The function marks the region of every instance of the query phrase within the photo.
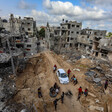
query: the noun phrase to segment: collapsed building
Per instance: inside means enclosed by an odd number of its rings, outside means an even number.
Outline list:
[[[0,111],[3,110],[4,112],[8,111],[8,112],[12,111],[16,112],[18,111],[16,102],[11,102],[11,106],[9,101],[16,93],[15,78],[18,74],[24,70],[28,59],[29,59],[31,55],[33,55],[37,53],[37,43],[38,41],[36,35],[36,22],[30,17],[26,17],[22,19],[20,18],[22,17],[16,18],[15,18],[13,14],[11,14],[9,20],[3,19],[0,18],[0,91],[1,98],[0,96]],[[23,106],[24,108],[24,105],[21,105],[21,107]],[[15,109],[13,108],[17,109],[16,111]]]
[[[46,37],[49,49],[53,49],[57,50],[58,47],[58,50],[62,50],[63,51],[62,49],[69,49],[75,46],[77,41],[77,36],[81,34],[81,31],[82,23],[78,23],[77,21],[67,21],[63,22],[65,21],[63,20],[59,27],[49,27],[48,23],[46,29]],[[55,45],[55,49],[54,47]]]
[[[12,71],[11,73],[16,74],[16,65],[17,67],[20,63],[19,62],[23,59],[24,61],[25,57],[28,58],[28,57],[37,53],[37,38],[35,34],[36,30],[36,22],[32,19],[34,18],[28,17],[26,17],[23,19],[20,18],[22,17],[16,18],[15,19],[13,14],[11,14],[9,20],[9,21],[0,18],[0,58],[1,74],[4,73],[9,70],[7,70],[7,67],[8,67],[11,69],[8,71]],[[12,66],[7,66],[6,69],[6,70],[3,68],[5,65],[10,65]],[[3,64],[4,66],[2,66]],[[11,64],[8,64],[9,63]],[[3,69],[5,70],[2,70]]]
[[[9,33],[11,37],[11,41],[10,42],[13,48],[11,49],[13,49],[17,48],[22,50],[26,56],[27,54],[30,55],[37,53],[37,44],[36,29],[36,22],[32,19],[34,18],[28,17],[24,17],[24,19],[21,19],[21,17],[17,18],[16,17],[15,19],[13,14],[11,14],[9,20],[10,21],[8,21],[4,19],[0,19],[0,26],[2,27],[0,27],[2,31],[1,32],[1,36],[3,35],[8,34],[9,36]],[[6,43],[4,41],[3,43],[4,36],[3,38],[1,37],[0,40],[1,42],[2,40],[1,45],[1,47],[2,49],[7,47]]]
[[[78,23],[77,21],[64,21],[64,19],[63,18],[62,22],[59,27],[50,27],[48,23],[47,22],[47,26],[45,30],[45,34],[47,46],[50,50],[54,50],[57,53],[62,53],[66,52],[66,53],[71,51],[73,54],[76,50],[81,52],[81,54],[86,54],[88,55],[97,57],[102,58],[111,58],[111,53],[112,39],[110,38],[106,38],[106,30],[100,30],[90,29],[88,28],[82,29],[82,23]]]
[[[82,29],[81,31],[81,35],[78,35],[77,39],[77,43],[78,49],[83,51],[84,52],[90,55],[92,53],[96,55],[97,57],[97,53],[95,52],[96,48],[96,44],[97,46],[100,39],[104,39],[106,35],[106,31],[104,30],[97,30],[91,29],[85,28],[87,29]]]

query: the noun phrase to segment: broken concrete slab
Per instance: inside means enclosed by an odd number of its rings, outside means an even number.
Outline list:
[[[97,103],[101,102],[97,99],[95,99],[96,103]]]
[[[95,110],[101,111],[99,112],[104,112],[104,108],[102,107],[97,107],[96,105]]]
[[[28,110],[25,109],[21,110],[21,112],[28,112],[26,111]]]
[[[91,77],[96,75],[96,72],[92,71],[89,71],[84,74],[87,76],[91,76]]]
[[[96,110],[102,112],[104,112],[104,108],[102,107],[95,106],[91,105],[90,107],[89,105],[89,109],[92,111]]]
[[[96,97],[93,93],[90,92],[87,94],[93,97],[96,98]]]
[[[2,78],[0,78],[0,83],[2,80]]]
[[[77,68],[73,69],[73,71],[79,71],[80,73],[80,69],[75,69]]]
[[[99,78],[95,78],[92,80],[96,83],[97,83],[101,82],[101,79]]]

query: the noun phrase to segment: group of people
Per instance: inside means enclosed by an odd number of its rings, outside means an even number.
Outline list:
[[[88,95],[88,89],[86,87],[83,93],[81,85],[78,89],[78,96],[77,100],[79,100],[80,99],[82,94],[84,94],[85,97],[89,96]],[[71,78],[71,83],[72,81],[75,86],[78,82],[77,78],[76,78],[74,74]],[[108,80],[106,80],[104,85],[105,91],[107,89],[108,85]],[[57,109],[57,103],[59,99],[56,99],[54,100],[55,110]],[[64,97],[64,92],[63,92],[60,99],[61,99],[62,104],[63,103]],[[69,78],[70,78],[71,70],[69,68],[67,72]],[[57,66],[55,65],[54,64],[53,71],[55,72],[57,70]]]
[[[57,110],[57,103],[60,99],[62,104],[63,104],[64,100],[64,92],[62,92],[62,94],[60,98],[59,99],[55,99],[53,102],[55,107],[55,110]]]
[[[56,97],[59,92],[60,88],[57,84],[56,82],[53,87],[50,88],[50,96],[52,97]]]
[[[78,82],[76,77],[75,76],[74,74],[71,78],[71,83],[72,81],[75,86]]]
[[[55,91],[58,95],[60,87],[56,84],[58,83],[55,83],[54,86]]]
[[[79,100],[82,94],[84,93],[84,94],[86,98],[88,94],[88,90],[87,87],[83,93],[82,88],[80,85],[80,88],[78,90],[78,96],[77,100]]]

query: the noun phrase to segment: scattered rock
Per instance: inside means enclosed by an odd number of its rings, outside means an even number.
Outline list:
[[[79,71],[80,73],[80,69],[72,69],[75,71]]]
[[[96,103],[99,103],[99,100],[97,99],[95,99]]]
[[[93,97],[96,98],[96,96],[94,94],[89,92],[88,94]]]
[[[95,106],[91,105],[90,107],[89,105],[89,109],[92,111],[96,110],[102,112],[104,112],[104,108],[102,107]]]

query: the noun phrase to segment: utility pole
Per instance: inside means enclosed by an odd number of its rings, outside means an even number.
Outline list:
[[[9,52],[11,56],[11,61],[13,73],[16,77],[16,75],[15,68],[13,59],[12,54],[12,50],[11,52],[9,40],[7,37],[7,42],[9,50]]]

